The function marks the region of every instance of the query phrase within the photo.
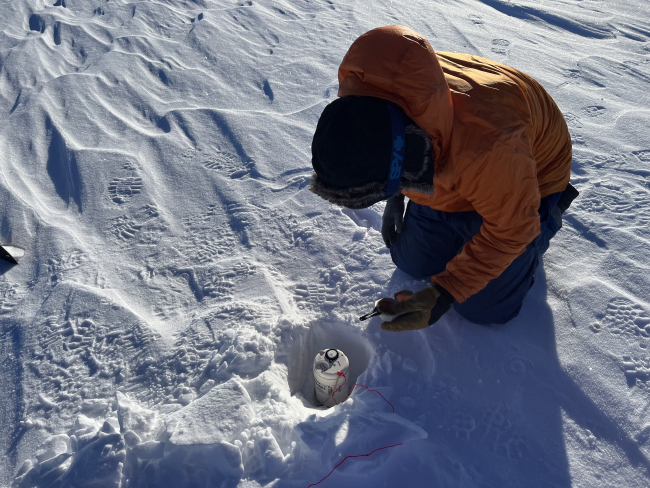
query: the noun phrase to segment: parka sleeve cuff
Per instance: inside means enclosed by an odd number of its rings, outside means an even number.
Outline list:
[[[463,303],[470,295],[464,290],[465,286],[456,278],[447,271],[443,271],[443,272],[431,278],[431,283],[441,285],[447,292],[453,296],[457,303]]]

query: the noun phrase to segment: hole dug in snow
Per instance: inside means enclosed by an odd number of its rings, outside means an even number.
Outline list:
[[[339,349],[349,358],[349,372],[347,378],[347,384],[351,387],[355,384],[357,379],[368,367],[373,350],[371,343],[362,336],[361,332],[350,324],[332,321],[324,321],[311,324],[309,329],[297,334],[289,350],[288,367],[288,381],[291,394],[299,397],[307,407],[322,407],[316,400],[314,392],[314,381],[312,370],[315,356],[320,350],[329,349]]]

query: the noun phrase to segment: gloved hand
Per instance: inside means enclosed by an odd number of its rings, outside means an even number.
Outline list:
[[[402,231],[404,215],[404,195],[398,194],[388,198],[382,218],[382,226],[381,233],[387,248],[390,248],[391,244],[395,241],[397,234]]]
[[[396,314],[401,316],[390,322],[382,322],[381,326],[382,330],[393,331],[416,330],[424,328],[436,322],[442,315],[448,311],[454,301],[453,296],[438,284],[434,284],[414,294],[407,300],[400,302],[388,299],[383,299],[378,303],[378,307],[383,313]]]

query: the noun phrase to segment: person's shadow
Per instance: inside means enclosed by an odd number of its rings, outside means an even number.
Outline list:
[[[597,449],[597,442],[602,442],[618,447],[633,465],[650,473],[650,461],[617,422],[604,413],[575,382],[559,362],[555,341],[556,335],[553,313],[547,302],[545,274],[541,265],[537,272],[537,278],[517,318],[503,326],[486,327],[469,323],[452,310],[438,324],[418,332],[390,333],[379,330],[379,320],[375,319],[367,332],[380,332],[382,346],[423,365],[418,357],[429,348],[436,364],[433,372],[418,370],[412,380],[403,385],[393,383],[394,397],[407,396],[414,400],[415,405],[396,409],[396,413],[421,424],[428,434],[428,439],[406,443],[389,458],[385,471],[387,486],[476,487],[571,487],[572,483],[567,451]],[[413,283],[408,276],[398,270],[393,276],[388,289],[397,289]]]

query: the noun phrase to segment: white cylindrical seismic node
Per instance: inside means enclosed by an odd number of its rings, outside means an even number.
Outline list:
[[[314,359],[313,370],[315,397],[317,402],[328,407],[333,406],[346,400],[348,396],[349,386],[348,380],[349,368],[349,359],[342,351],[334,348],[320,350]],[[343,375],[338,374],[339,370]]]

